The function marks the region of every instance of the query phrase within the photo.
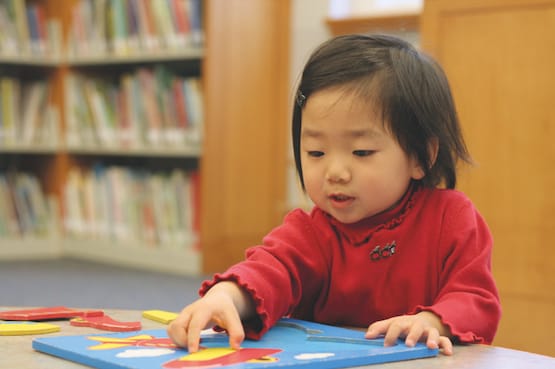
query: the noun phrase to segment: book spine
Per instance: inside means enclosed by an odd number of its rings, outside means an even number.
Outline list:
[[[8,146],[12,146],[17,143],[16,130],[19,120],[18,118],[19,114],[19,99],[20,83],[17,79],[9,77],[2,77],[0,80],[0,90],[2,109],[2,128],[3,132],[2,134],[4,143]]]
[[[20,135],[19,139],[21,143],[28,144],[39,141],[38,138],[38,132],[42,129],[42,125],[46,118],[48,90],[46,81],[34,81],[23,87],[24,92],[22,101],[23,105],[21,110],[22,112],[22,118],[20,122],[20,127],[19,131]]]
[[[18,36],[16,27],[9,3],[0,3],[0,29],[2,30],[0,33],[0,50],[3,55],[7,56],[11,56],[18,55],[19,51]]]
[[[18,44],[21,55],[28,55],[30,52],[30,36],[29,27],[27,19],[25,0],[11,0],[11,3],[13,11],[12,15],[15,22],[18,38]]]

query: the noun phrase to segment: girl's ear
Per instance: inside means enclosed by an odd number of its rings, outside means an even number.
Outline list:
[[[428,156],[430,160],[428,166],[429,164],[429,170],[434,165],[437,159],[439,148],[439,140],[435,137],[431,138],[428,144]],[[420,164],[416,158],[412,158],[414,159],[412,179],[419,180],[423,178],[425,174],[425,172]]]
[[[432,137],[434,138],[431,138],[428,144],[428,155],[430,159],[429,165],[429,169],[433,167],[437,159],[439,148],[439,141],[437,137]]]

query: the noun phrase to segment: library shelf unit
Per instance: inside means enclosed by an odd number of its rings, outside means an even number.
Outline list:
[[[51,235],[42,236],[26,235],[22,237],[4,238],[0,240],[0,259],[76,257],[114,264],[183,274],[196,275],[200,274],[202,265],[199,251],[192,247],[180,248],[170,245],[152,247],[140,242],[131,242],[113,241],[105,237],[67,237],[59,224],[50,224]],[[56,167],[63,179],[57,179],[59,183],[65,183],[72,168],[77,166],[83,169],[95,162],[103,161],[107,165],[137,165],[148,168],[153,167],[159,169],[184,168],[188,170],[196,170],[202,150],[199,143],[169,147],[161,145],[147,147],[146,145],[124,148],[119,148],[117,144],[106,148],[101,145],[82,142],[72,145],[61,139],[55,143],[14,142],[0,146],[1,163],[5,163],[2,169],[18,168],[23,167],[26,172],[36,172],[36,167],[48,162],[51,167]],[[161,64],[168,65],[178,64],[187,73],[199,75],[202,56],[202,48],[192,48],[179,53],[159,53],[142,58],[138,56],[128,57],[78,58],[60,58],[57,62],[26,59],[20,66],[14,57],[0,59],[0,66],[23,69],[22,75],[37,68],[48,77],[57,67],[87,72],[92,70],[97,74],[103,74],[107,70],[112,74],[135,68]],[[55,184],[53,189],[59,199],[63,191],[59,184]],[[53,184],[49,178],[39,174],[39,178],[48,186]]]
[[[357,33],[363,33],[373,31],[379,31],[383,32],[390,31],[398,32],[403,31],[415,31],[419,29],[420,14],[413,12],[388,12],[380,14],[337,17],[328,17],[325,22],[330,31],[333,35],[337,35]]]
[[[555,198],[552,194],[555,183],[555,173],[552,168],[555,161],[553,97],[555,54],[555,33],[547,31],[555,29],[555,0],[426,0],[422,9],[421,46],[441,63],[451,84],[461,123],[470,152],[477,165],[462,172],[457,186],[471,198],[490,226],[494,241],[492,266],[502,304],[503,314],[494,344],[551,356],[555,355],[554,337],[552,328],[555,324],[555,251],[552,240],[555,218]]]
[[[91,169],[97,161],[105,165],[145,166],[150,169],[165,168],[169,170],[177,168],[198,173],[197,211],[198,237],[189,242],[197,246],[184,248],[169,244],[146,247],[135,242],[117,241],[95,238],[76,238],[64,231],[64,217],[51,220],[50,228],[56,229],[44,237],[17,237],[0,239],[0,260],[68,256],[146,269],[193,275],[218,271],[241,259],[246,248],[258,242],[269,229],[280,221],[285,212],[285,158],[288,106],[289,1],[261,2],[254,0],[203,0],[203,17],[204,43],[201,47],[180,48],[178,52],[142,53],[130,56],[85,56],[78,53],[47,58],[28,56],[0,56],[0,75],[20,70],[45,76],[49,86],[49,102],[59,110],[59,131],[56,138],[46,144],[0,144],[0,172],[14,166],[37,175],[45,193],[60,201],[59,209],[53,211],[64,215],[64,185],[76,167],[80,170]],[[98,146],[67,142],[68,121],[65,113],[67,98],[64,81],[69,75],[76,72],[106,78],[122,75],[132,69],[159,65],[167,66],[181,76],[194,76],[200,79],[203,92],[203,128],[201,144],[170,147],[166,145],[121,148],[116,145]],[[36,0],[27,3],[42,4],[47,17],[59,19],[61,25],[62,44],[70,37],[72,10],[79,0]]]
[[[555,27],[555,0],[424,0],[421,14],[385,17],[375,16],[325,20],[334,34],[380,30],[391,31],[407,28],[419,32],[420,47],[440,62],[449,79],[467,145],[476,165],[460,170],[457,187],[470,197],[488,223],[494,238],[492,267],[502,303],[503,315],[493,344],[551,356],[555,355],[553,336],[555,301],[555,251],[549,247],[555,221],[555,197],[550,195],[555,184],[555,172],[551,169],[555,161],[553,99],[552,87],[555,83],[555,75],[552,71],[555,60],[555,33],[544,31]]]

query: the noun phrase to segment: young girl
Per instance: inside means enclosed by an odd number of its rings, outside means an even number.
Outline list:
[[[294,155],[301,184],[316,206],[309,212],[295,210],[288,214],[281,225],[268,234],[261,245],[248,249],[245,260],[203,284],[199,292],[203,297],[185,308],[167,329],[173,342],[194,352],[198,350],[200,330],[214,323],[228,332],[231,347],[238,348],[245,337],[259,338],[282,317],[287,316],[334,325],[364,327],[369,340],[385,334],[385,345],[392,345],[401,337],[409,347],[422,340],[431,348],[440,348],[447,355],[452,354],[452,341],[468,343],[492,343],[500,317],[500,303],[491,271],[492,237],[485,222],[468,198],[455,189],[457,160],[469,161],[447,80],[439,65],[400,39],[383,35],[352,35],[337,37],[326,42],[313,53],[305,66],[297,92],[292,125]]]

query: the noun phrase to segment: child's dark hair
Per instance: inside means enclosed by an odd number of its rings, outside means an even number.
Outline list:
[[[303,188],[304,184],[300,154],[300,140],[302,121],[302,110],[308,100],[313,93],[330,87],[343,86],[360,98],[371,99],[381,111],[384,124],[396,138],[405,152],[417,159],[425,174],[421,181],[425,186],[434,187],[442,184],[447,188],[454,188],[456,184],[456,164],[459,159],[470,163],[470,157],[463,139],[449,85],[443,70],[433,59],[418,51],[409,43],[396,37],[385,35],[346,35],[330,39],[313,52],[305,66],[297,91],[293,110],[292,127],[293,148],[297,171]],[[439,148],[435,162],[429,147],[435,139]]]

